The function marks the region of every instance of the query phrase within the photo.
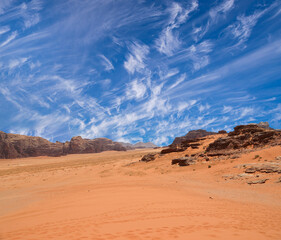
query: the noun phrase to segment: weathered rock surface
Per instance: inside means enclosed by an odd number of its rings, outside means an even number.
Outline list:
[[[180,166],[188,166],[196,163],[196,160],[194,158],[190,157],[180,157],[182,158],[173,159],[171,163],[172,165],[177,164]]]
[[[68,154],[79,153],[96,153],[108,150],[124,151],[127,149],[120,144],[109,139],[103,138],[99,138],[91,140],[89,139],[84,139],[80,137],[73,137],[70,142],[63,143],[59,142],[53,143],[43,138],[39,137],[26,136],[17,134],[8,134],[0,131],[0,159],[22,158],[26,157],[45,156],[59,156]]]
[[[176,137],[171,145],[181,145],[181,143],[190,140],[192,140],[204,137],[211,135],[214,135],[218,133],[213,132],[209,132],[205,130],[200,129],[198,130],[194,130],[190,131],[184,136],[180,137]]]
[[[220,138],[215,141],[208,146],[206,150],[208,155],[211,156],[227,155],[227,152],[232,152],[243,149],[251,149],[259,147],[270,146],[281,144],[281,132],[276,130],[272,130],[264,127],[265,126],[261,127],[257,124],[251,124],[247,125],[242,125],[235,127],[233,132],[228,133],[227,137]]]
[[[245,167],[250,166],[249,168],[246,168],[245,173],[253,173],[257,172],[264,173],[281,173],[281,163],[279,163],[271,162],[273,163],[261,164],[256,163],[258,164],[245,165]]]
[[[149,162],[155,160],[156,156],[156,154],[148,154],[144,155],[140,161],[147,162]]]
[[[259,180],[250,181],[246,182],[250,185],[253,184],[263,184],[269,179],[261,179]]]

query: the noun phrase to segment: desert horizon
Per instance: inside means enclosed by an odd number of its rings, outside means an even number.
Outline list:
[[[0,0],[0,240],[213,240],[281,240],[281,21],[281,0],[156,0]]]
[[[237,126],[230,134],[223,131],[217,134],[199,131],[192,131],[180,138],[175,138],[174,143],[168,147],[135,149],[116,151],[109,150],[98,153],[71,154],[57,157],[40,156],[0,160],[0,176],[1,180],[0,197],[0,239],[121,239],[262,239],[280,239],[281,189],[281,131],[270,128],[267,123]],[[239,140],[240,145],[232,145]]]

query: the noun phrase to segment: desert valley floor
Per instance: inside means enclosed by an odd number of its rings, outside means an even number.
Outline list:
[[[281,174],[267,174],[271,178],[265,184],[247,185],[247,179],[229,179],[228,175],[244,172],[235,166],[256,161],[254,156],[258,154],[261,158],[269,161],[277,156],[281,155],[281,145],[242,155],[238,159],[203,162],[190,166],[182,167],[171,165],[171,155],[164,155],[151,162],[139,162],[142,156],[148,153],[161,151],[161,149],[147,149],[122,152],[111,151],[93,154],[76,154],[59,157],[41,157],[7,160],[0,160],[0,240],[87,239],[99,240],[122,239],[201,239],[243,239],[252,240],[281,239],[281,183],[276,183]],[[175,158],[179,153],[172,153]]]

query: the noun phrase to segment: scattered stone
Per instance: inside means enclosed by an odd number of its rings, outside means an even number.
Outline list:
[[[239,178],[247,178],[252,177],[255,175],[246,173],[242,173],[237,175]]]
[[[256,169],[254,168],[249,168],[245,170],[245,173],[255,173],[256,171]]]
[[[195,158],[189,157],[183,157],[181,158],[173,159],[171,163],[172,165],[177,164],[180,166],[188,166],[196,163],[197,162],[193,159]]]
[[[140,161],[147,162],[149,162],[155,160],[156,156],[155,158],[156,154],[146,154],[148,155],[144,155]]]
[[[275,159],[278,161],[281,161],[281,156],[277,156]]]
[[[261,179],[259,180],[250,181],[246,182],[250,185],[253,184],[263,184],[269,179]]]

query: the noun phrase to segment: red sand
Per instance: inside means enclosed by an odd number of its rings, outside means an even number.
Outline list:
[[[138,150],[123,152],[105,152],[97,154],[72,155],[56,158],[44,157],[10,160],[0,160],[0,240],[89,239],[98,240],[123,239],[190,239],[229,239],[253,240],[281,239],[281,183],[275,183],[281,174],[266,174],[270,181],[260,185],[247,185],[246,179],[228,180],[222,175],[242,173],[242,169],[232,168],[238,164],[255,162],[254,157],[258,153],[263,159],[270,160],[281,154],[281,147],[276,147],[244,155],[239,159],[202,163],[186,167],[170,166],[171,156],[180,156],[185,153],[176,153],[162,157],[153,162],[145,163],[137,162],[146,152],[157,152],[161,150]]]

